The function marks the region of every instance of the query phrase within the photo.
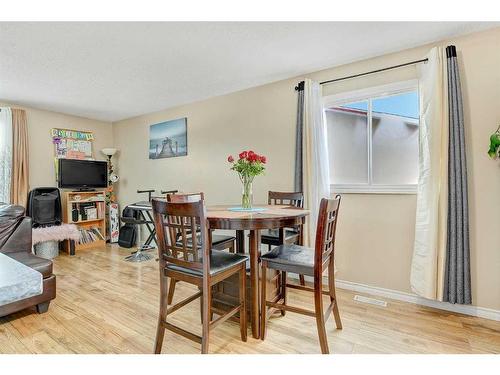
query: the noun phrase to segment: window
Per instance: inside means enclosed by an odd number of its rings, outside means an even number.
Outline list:
[[[327,125],[331,184],[334,192],[385,193],[415,193],[418,179],[418,156],[419,110],[418,85],[416,81],[410,81],[326,97],[324,98],[325,116]]]

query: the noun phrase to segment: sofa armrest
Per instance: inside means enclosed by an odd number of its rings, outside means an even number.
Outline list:
[[[30,217],[24,217],[19,224],[13,233],[5,243],[0,250],[0,252],[4,253],[24,251],[31,253],[32,251],[32,222]]]

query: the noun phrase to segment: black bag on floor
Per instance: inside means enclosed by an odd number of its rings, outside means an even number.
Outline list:
[[[136,242],[136,238],[137,232],[136,225],[134,224],[125,223],[120,229],[118,243],[120,247],[129,248],[135,246]],[[122,218],[138,218],[138,211],[125,207],[122,213]]]

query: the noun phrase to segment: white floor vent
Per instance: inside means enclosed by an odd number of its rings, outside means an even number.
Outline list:
[[[360,302],[374,305],[383,307],[387,307],[387,302],[385,301],[372,298],[359,295],[355,295],[354,298],[354,300]]]

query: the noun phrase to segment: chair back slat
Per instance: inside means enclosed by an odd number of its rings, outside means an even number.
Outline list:
[[[202,192],[190,193],[178,193],[177,191],[175,192],[166,196],[168,202],[177,203],[189,203],[201,201],[204,201],[204,193]],[[190,230],[187,234],[187,235],[191,235],[192,233]],[[180,239],[180,235],[176,237],[178,241]]]
[[[303,208],[304,200],[304,196],[302,192],[284,192],[268,191],[268,205],[284,205],[293,206],[299,208]]]
[[[180,203],[168,202],[162,199],[153,199],[153,209],[156,232],[157,232],[160,265],[163,267],[170,263],[183,267],[193,269],[201,269],[208,272],[209,266],[209,247],[207,243],[208,235],[204,201],[200,200],[193,202]],[[193,237],[191,233],[200,233]]]
[[[324,198],[321,200],[317,224],[315,250],[315,269],[321,269],[321,265],[324,259],[329,256],[334,256],[334,252],[336,229],[341,198],[339,194],[333,199],[328,199]]]

